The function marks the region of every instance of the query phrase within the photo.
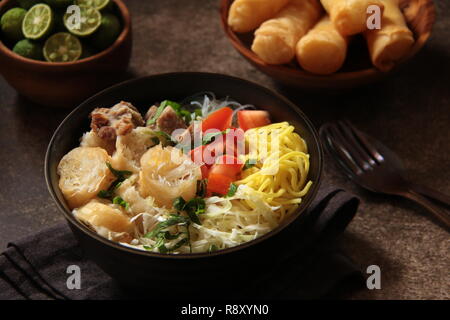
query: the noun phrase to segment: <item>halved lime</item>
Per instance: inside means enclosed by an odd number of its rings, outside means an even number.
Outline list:
[[[96,9],[92,7],[83,6],[79,6],[80,10],[79,20],[75,12],[71,14],[67,13],[64,16],[64,24],[69,31],[73,34],[82,37],[86,37],[92,34],[99,28],[101,24],[102,16],[100,12]]]
[[[82,5],[96,8],[97,10],[101,10],[108,6],[110,2],[110,0],[77,0],[74,2],[78,5]]]
[[[39,3],[32,7],[26,14],[23,21],[22,26],[22,30],[25,37],[29,39],[36,40],[43,38],[50,33],[53,23],[53,14],[52,10],[49,6],[45,4]]]
[[[78,38],[69,33],[65,32],[62,32],[52,35],[45,43],[43,51],[45,59],[49,62],[70,62],[78,60],[82,54],[82,47],[81,43]]]

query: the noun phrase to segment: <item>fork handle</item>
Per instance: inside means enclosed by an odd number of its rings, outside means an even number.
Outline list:
[[[423,196],[413,191],[411,191],[404,193],[403,196],[417,203],[429,211],[430,214],[434,217],[446,227],[449,232],[450,228],[450,215],[443,211],[434,204],[429,200]]]
[[[415,192],[444,204],[449,207],[450,207],[450,196],[447,195],[438,191],[425,186],[412,183],[411,182],[410,189]]]

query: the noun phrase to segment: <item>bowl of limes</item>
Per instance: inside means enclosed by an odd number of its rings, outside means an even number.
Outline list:
[[[0,5],[0,72],[7,82],[21,94],[37,104],[56,107],[74,107],[87,97],[121,79],[129,64],[132,46],[131,19],[127,8],[121,0],[1,0]]]

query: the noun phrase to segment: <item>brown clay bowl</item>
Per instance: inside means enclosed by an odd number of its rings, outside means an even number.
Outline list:
[[[52,63],[28,59],[16,54],[3,43],[0,35],[0,73],[11,86],[19,93],[37,104],[55,107],[74,107],[82,101],[100,90],[106,88],[116,81],[117,77],[127,69],[130,61],[132,45],[132,33],[130,13],[122,0],[113,0],[117,5],[117,10],[120,14],[123,30],[114,43],[108,48],[90,57],[73,62],[65,63]],[[2,0],[0,4],[0,15],[17,4],[15,0]]]
[[[264,62],[250,49],[253,38],[253,33],[244,34],[240,34],[233,32],[227,23],[227,19],[230,6],[234,0],[221,0],[221,17],[222,25],[226,35],[236,50],[247,60],[258,69],[271,77],[275,80],[283,84],[294,87],[306,89],[338,89],[351,88],[371,83],[383,79],[413,57],[424,45],[430,36],[433,25],[435,21],[435,7],[432,0],[400,0],[401,7],[409,27],[413,32],[415,39],[415,44],[407,57],[389,72],[382,72],[372,66],[365,44],[362,38],[356,37],[350,45],[348,57],[346,62],[342,69],[335,73],[330,75],[315,75],[303,70],[295,63],[287,65],[271,65]]]

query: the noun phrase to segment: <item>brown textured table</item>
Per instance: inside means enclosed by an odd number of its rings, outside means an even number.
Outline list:
[[[383,83],[337,95],[316,94],[296,92],[278,86],[243,60],[224,37],[219,23],[218,0],[164,0],[128,0],[133,19],[135,39],[131,70],[133,76],[176,71],[203,71],[225,73],[251,80],[280,91],[300,106],[318,127],[327,120],[346,117],[359,127],[383,141],[403,158],[414,180],[450,194],[450,88],[449,84],[450,60],[450,2],[437,0],[438,18],[431,41],[412,63]],[[404,200],[376,195],[360,190],[340,174],[327,158],[324,183],[342,187],[359,194],[363,201],[358,214],[340,241],[344,249],[363,269],[372,264],[380,265],[382,275],[381,290],[362,290],[343,296],[352,299],[450,299],[450,238],[447,232],[430,222],[422,209]],[[4,249],[8,241],[31,233],[62,220],[46,189],[43,171],[44,158],[46,147],[53,132],[69,110],[57,110],[34,105],[18,95],[4,80],[0,78],[0,252]]]

